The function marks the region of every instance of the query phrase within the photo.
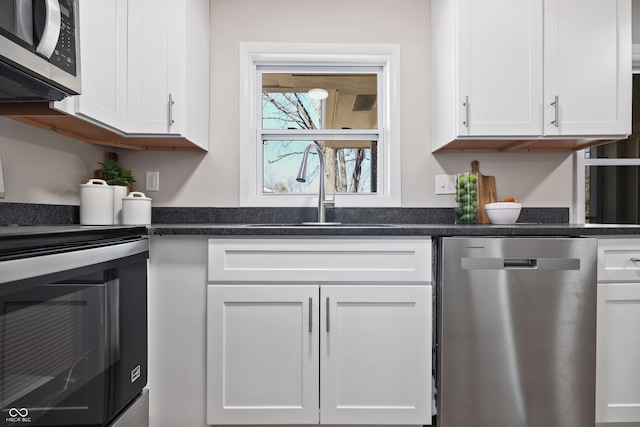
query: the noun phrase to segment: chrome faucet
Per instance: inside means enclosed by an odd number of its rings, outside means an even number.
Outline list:
[[[328,224],[336,224],[334,223],[327,223],[326,218],[326,206],[335,206],[335,200],[325,200],[325,179],[324,158],[321,147],[316,143],[311,143],[306,146],[303,155],[303,157],[298,174],[297,173],[296,181],[301,182],[306,182],[307,168],[307,161],[310,150],[313,148],[318,155],[320,166],[318,201],[318,219],[317,223]]]

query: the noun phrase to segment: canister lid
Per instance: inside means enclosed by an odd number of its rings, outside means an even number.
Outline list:
[[[135,191],[128,194],[127,197],[122,198],[123,201],[133,201],[131,200],[138,201],[150,201],[153,199],[146,197],[145,193],[139,192],[135,192]]]
[[[113,190],[113,187],[108,185],[108,184],[105,180],[99,179],[90,179],[87,183],[83,184],[80,184],[80,187],[97,187],[95,188],[104,187],[105,189],[109,189]]]

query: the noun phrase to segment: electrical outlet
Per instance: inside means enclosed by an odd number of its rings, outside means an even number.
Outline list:
[[[146,191],[152,192],[155,191],[159,191],[159,172],[148,172],[150,171],[146,172]]]
[[[436,184],[436,189],[435,194],[440,195],[455,194],[456,192],[455,186],[456,176],[454,175],[437,175],[435,180]]]

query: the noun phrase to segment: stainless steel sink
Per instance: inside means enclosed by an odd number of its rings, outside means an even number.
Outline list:
[[[399,227],[402,225],[394,224],[374,224],[356,223],[358,224],[351,223],[329,222],[303,222],[299,223],[270,223],[248,224],[243,225],[243,227],[252,228],[286,228],[290,227],[301,228],[321,228],[325,227],[330,228],[370,228],[393,227]]]

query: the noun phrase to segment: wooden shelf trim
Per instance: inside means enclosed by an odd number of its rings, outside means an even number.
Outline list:
[[[505,139],[457,139],[433,152],[438,153],[466,152],[470,153],[503,152],[572,152],[587,148],[596,146],[619,140],[624,138],[624,136],[617,137],[613,136],[600,139],[568,138],[556,139],[539,138],[523,140]]]
[[[201,152],[206,151],[185,138],[170,136],[149,136],[123,135],[77,117],[65,114],[50,107],[48,102],[27,102],[23,103],[0,103],[0,115],[30,125],[34,126],[92,144],[141,151],[145,150],[152,151],[194,151]]]

